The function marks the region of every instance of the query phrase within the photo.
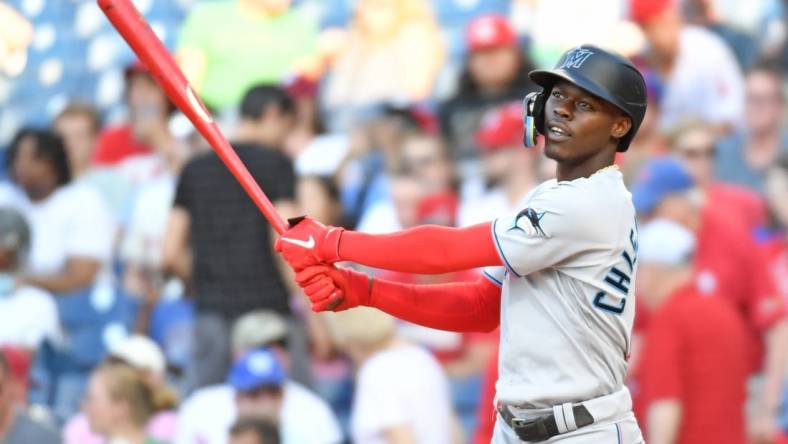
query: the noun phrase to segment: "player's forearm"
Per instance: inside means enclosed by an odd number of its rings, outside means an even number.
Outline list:
[[[483,277],[475,282],[457,283],[433,285],[411,285],[377,279],[373,280],[369,304],[398,318],[417,324],[436,329],[461,332],[490,332],[498,326],[500,318],[500,288]]]
[[[501,265],[501,260],[495,247],[491,232],[490,223],[484,223],[465,228],[456,228],[428,225],[388,234],[371,234],[349,231],[343,232],[339,245],[339,255],[342,259],[376,268],[409,273],[430,274],[440,274],[488,266]]]

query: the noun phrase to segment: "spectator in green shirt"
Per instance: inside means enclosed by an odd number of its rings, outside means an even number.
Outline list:
[[[251,86],[262,83],[280,83],[285,76],[308,69],[316,54],[318,31],[316,23],[301,11],[290,7],[291,0],[227,0],[199,5],[187,18],[182,28],[176,56],[183,71],[209,106],[219,109],[236,108],[244,94]]]

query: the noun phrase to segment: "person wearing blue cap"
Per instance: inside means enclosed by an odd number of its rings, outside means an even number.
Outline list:
[[[683,165],[677,159],[670,157],[655,159],[645,164],[638,174],[634,183],[631,188],[633,203],[640,219],[647,219],[656,213],[670,213],[677,217],[684,216],[690,213],[682,210],[697,206],[699,197],[698,193],[691,193],[695,188],[695,182]],[[688,220],[683,223],[691,224]]]
[[[337,428],[332,415],[327,406],[315,403],[303,393],[304,389],[288,380],[287,373],[278,355],[271,348],[260,348],[249,352],[240,357],[233,365],[227,377],[227,383],[234,389],[235,407],[238,418],[252,418],[266,420],[279,426],[283,443],[336,444],[342,441],[341,433]],[[309,418],[309,427],[304,426],[303,418]]]
[[[286,377],[284,369],[273,353],[267,349],[259,349],[245,355],[233,365],[229,373],[227,381],[235,390],[235,399],[239,417],[257,417],[279,423],[284,398],[283,393],[283,387]]]
[[[275,416],[286,443],[335,444],[342,442],[342,433],[339,423],[327,402],[293,379],[289,364],[290,358],[286,352],[288,325],[282,317],[273,312],[260,310],[248,313],[237,320],[232,330],[233,364],[225,379],[225,383],[201,388],[190,395],[181,405],[178,418],[178,432],[174,444],[196,444],[200,443],[227,444],[232,426],[238,420],[246,416],[244,412],[251,411],[256,418]],[[302,419],[304,415],[309,417],[313,427],[302,427]]]
[[[748,370],[746,326],[734,307],[726,301],[698,289],[692,262],[695,246],[695,236],[686,227],[665,219],[656,219],[639,229],[638,270],[637,288],[639,301],[651,312],[642,347],[633,364],[635,371],[630,375],[638,389],[639,419],[644,426],[648,443],[745,443],[744,405]]]
[[[701,291],[718,294],[731,302],[748,325],[748,347],[754,351],[750,371],[763,379],[761,392],[754,395],[758,407],[750,419],[752,428],[759,430],[774,430],[788,348],[788,324],[785,305],[777,293],[772,276],[768,273],[764,257],[756,245],[752,233],[736,214],[730,214],[731,206],[711,205],[704,192],[698,187],[680,161],[672,157],[663,157],[652,160],[644,165],[632,186],[633,203],[641,221],[664,218],[682,225],[697,236],[697,244],[694,265],[698,278],[698,287]],[[759,435],[766,435],[772,432],[764,431]]]

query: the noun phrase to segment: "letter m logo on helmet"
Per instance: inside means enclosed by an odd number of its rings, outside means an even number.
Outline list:
[[[566,54],[566,56],[563,62],[558,69],[563,69],[572,68],[579,69],[582,65],[593,53],[593,52],[587,49],[578,48]]]

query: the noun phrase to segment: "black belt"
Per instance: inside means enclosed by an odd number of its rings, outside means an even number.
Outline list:
[[[554,414],[551,414],[533,419],[527,420],[515,417],[507,406],[503,405],[497,410],[504,421],[517,435],[522,440],[528,442],[541,442],[560,434]],[[594,423],[594,418],[584,405],[574,405],[572,410],[577,428],[585,427]]]

